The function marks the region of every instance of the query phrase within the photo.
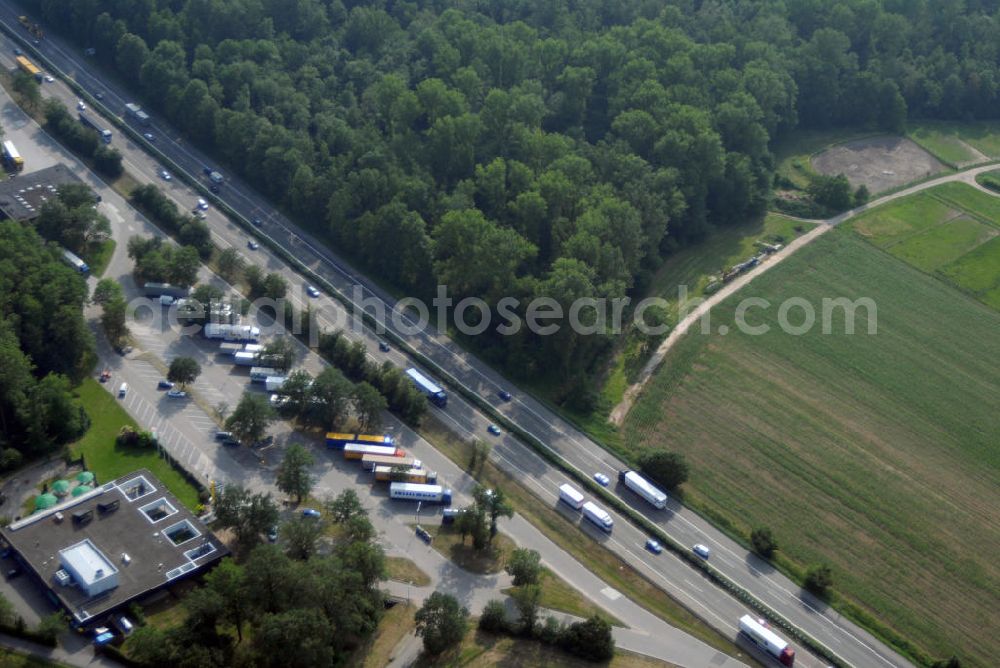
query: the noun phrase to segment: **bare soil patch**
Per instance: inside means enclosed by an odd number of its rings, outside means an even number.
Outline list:
[[[946,166],[911,140],[899,137],[876,137],[857,140],[834,146],[814,156],[811,161],[813,169],[824,175],[844,174],[854,188],[864,184],[873,194],[897,187],[942,171]]]

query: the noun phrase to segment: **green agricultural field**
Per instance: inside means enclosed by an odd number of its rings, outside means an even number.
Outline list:
[[[856,233],[880,248],[922,270],[936,275],[994,308],[1000,308],[1000,199],[963,183],[948,183],[878,208],[867,213],[848,224]]]
[[[815,225],[776,213],[770,213],[763,217],[742,224],[717,228],[703,240],[669,255],[658,272],[654,275],[643,297],[661,297],[669,302],[667,317],[671,325],[676,323],[680,287],[686,287],[688,298],[693,300],[705,296],[705,289],[723,270],[750,258],[762,250],[755,242],[781,243],[786,244],[812,229]],[[587,431],[607,443],[615,444],[619,434],[607,424],[607,414],[621,399],[633,376],[644,364],[651,349],[643,352],[639,346],[650,341],[628,337],[612,360],[601,389],[600,408],[587,415],[565,412]],[[544,397],[552,397],[558,388],[546,385],[543,378],[532,385],[531,390]]]
[[[977,151],[987,158],[1000,158],[1000,123],[987,121],[963,123],[930,121],[920,123],[910,129],[908,136],[940,160],[953,165],[982,160]]]
[[[1000,170],[995,170],[993,171],[985,172],[977,175],[976,180],[980,185],[1000,193]]]
[[[961,655],[964,665],[990,666],[1000,654],[1000,616],[995,614],[1000,592],[1000,454],[997,443],[1000,424],[1000,314],[871,245],[844,227],[829,233],[750,284],[739,296],[767,298],[772,308],[750,311],[749,324],[770,324],[768,334],[688,335],[667,357],[623,425],[621,441],[636,452],[653,446],[683,452],[693,467],[686,500],[743,534],[756,526],[769,525],[778,537],[784,557],[799,567],[825,562],[834,567],[835,591],[933,656]],[[859,310],[855,335],[843,334],[844,317],[834,317],[832,334],[821,334],[819,312],[824,297],[872,298],[877,306],[877,334],[867,335],[867,311]],[[792,297],[803,297],[817,309],[817,329],[800,337],[781,332],[777,325],[778,303]],[[712,331],[722,324],[733,325],[737,301],[730,299],[712,312]]]
[[[87,467],[94,472],[99,482],[106,482],[141,468],[146,468],[159,478],[186,507],[193,510],[199,502],[197,490],[176,470],[165,460],[159,457],[155,450],[118,447],[114,441],[122,426],[127,425],[138,428],[137,424],[122,408],[111,394],[104,390],[96,380],[87,377],[77,389],[77,393],[92,422],[90,430],[70,448],[75,457],[84,454]]]
[[[954,166],[976,161],[979,157],[974,149],[956,134],[935,124],[930,126],[921,126],[910,131],[907,136],[942,162]]]

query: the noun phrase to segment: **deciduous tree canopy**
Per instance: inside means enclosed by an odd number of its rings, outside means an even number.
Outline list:
[[[133,86],[138,96],[346,255],[406,292],[427,297],[437,283],[449,283],[452,295],[522,299],[553,293],[560,302],[575,296],[621,297],[643,283],[674,243],[696,239],[713,225],[739,222],[764,210],[773,176],[770,140],[795,127],[861,126],[900,131],[909,116],[954,119],[995,117],[1000,97],[1000,61],[996,57],[1000,15],[996,3],[737,0],[710,2],[624,0],[472,3],[455,0],[410,3],[249,0],[176,3],[32,1],[48,25],[77,38]],[[557,342],[540,344],[535,335],[506,336],[480,335],[475,343],[515,374],[553,374],[566,380],[586,371],[603,345],[601,338],[566,334]],[[261,283],[259,293],[284,291]]]

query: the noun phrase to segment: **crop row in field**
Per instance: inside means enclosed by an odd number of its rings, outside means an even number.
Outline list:
[[[663,447],[684,453],[693,466],[687,500],[741,531],[769,524],[778,536],[785,554],[797,564],[831,563],[838,591],[933,655],[961,654],[972,665],[988,665],[1000,652],[1000,618],[993,614],[1000,592],[1000,453],[995,444],[1000,428],[1000,315],[928,275],[892,258],[848,230],[838,228],[753,282],[736,297],[763,297],[775,306],[754,312],[750,323],[771,325],[768,334],[688,335],[669,355],[626,420],[620,440],[630,448]],[[859,309],[855,335],[837,334],[844,321],[834,318],[833,334],[786,335],[777,327],[777,303],[798,296],[818,308],[824,297],[872,298],[877,306],[877,335],[866,335],[867,311]],[[734,322],[735,297],[712,311],[712,325]]]
[[[1000,311],[1000,198],[983,192],[963,183],[948,183],[870,211],[850,223],[851,229],[871,243],[925,272],[932,273]]]
[[[928,122],[920,123],[910,128],[907,136],[943,162],[956,166],[992,158],[1000,158],[1000,123],[986,121],[961,123],[953,122]]]

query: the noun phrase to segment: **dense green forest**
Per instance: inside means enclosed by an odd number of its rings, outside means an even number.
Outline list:
[[[93,356],[93,341],[83,317],[82,308],[88,296],[86,283],[80,275],[63,262],[56,247],[45,243],[32,228],[8,220],[0,222],[0,469],[15,468],[24,458],[43,454],[83,433],[89,425],[89,418],[72,395],[71,386],[86,373]]]
[[[487,298],[551,296],[565,303],[582,296],[611,298],[637,293],[674,246],[695,241],[711,228],[760,214],[767,205],[773,179],[770,140],[795,127],[862,126],[900,131],[909,116],[954,119],[995,117],[1000,94],[998,2],[913,0],[548,0],[417,0],[196,0],[35,0],[45,22],[89,47],[151,106],[346,255],[404,293],[428,297],[436,284],[447,284],[454,299],[475,295]],[[547,374],[575,387],[610,343],[606,337],[575,335],[565,327],[555,336],[483,334],[474,344],[518,376]]]

